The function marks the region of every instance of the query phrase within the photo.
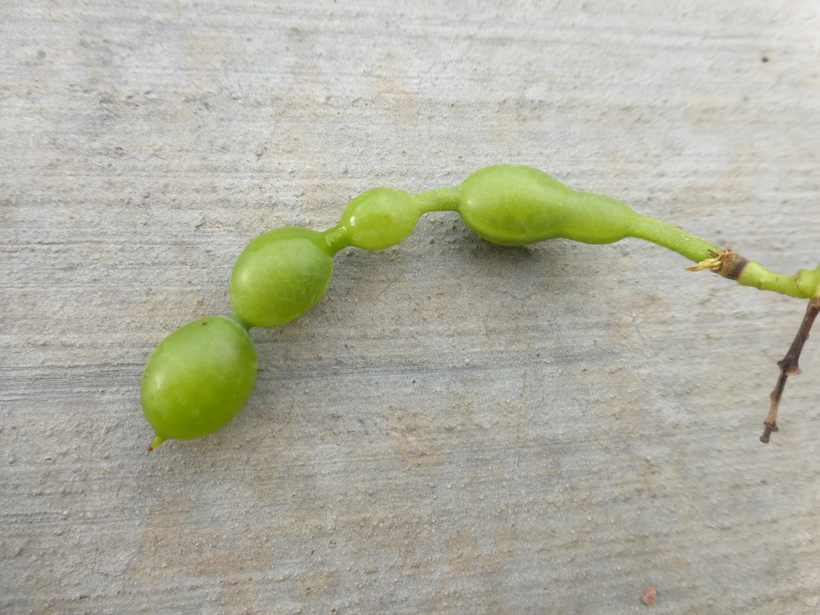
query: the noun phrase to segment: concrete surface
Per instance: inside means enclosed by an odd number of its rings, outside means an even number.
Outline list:
[[[817,263],[820,214],[820,5],[815,0],[555,2],[330,1],[4,1],[0,7],[0,444],[3,452],[0,505],[0,612],[17,614],[134,613],[257,614],[567,613],[820,614],[820,344],[813,338],[786,394],[780,432],[767,447],[757,442],[777,368],[803,313],[803,302],[738,287],[709,273],[688,273],[683,258],[634,240],[600,248],[561,241],[507,250],[475,239],[450,212],[428,216],[409,240],[382,253],[342,252],[330,292],[316,309],[289,327],[254,332],[262,364],[257,387],[244,413],[216,436],[144,452],[152,437],[137,402],[140,373],[150,350],[177,326],[203,315],[228,312],[227,280],[233,261],[252,236],[283,224],[329,228],[351,197],[378,184],[418,191],[457,183],[472,171],[497,161],[532,164],[579,188],[604,192],[788,273]],[[648,585],[659,591],[655,607],[639,600]]]

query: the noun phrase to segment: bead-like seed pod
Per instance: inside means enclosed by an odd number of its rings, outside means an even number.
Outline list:
[[[615,242],[629,235],[638,214],[621,202],[606,196],[573,190],[550,176],[532,167],[517,165],[495,165],[480,170],[468,177],[460,186],[461,200],[458,210],[467,226],[484,239],[502,245],[519,246],[559,237],[590,244],[602,244]]]
[[[234,312],[239,320],[248,327],[271,327],[283,325],[299,317],[313,307],[324,295],[329,285],[333,271],[333,252],[329,249],[322,233],[298,227],[288,227],[271,231],[254,239],[241,254],[234,267],[230,281],[230,298]]]
[[[691,270],[710,269],[743,285],[811,300],[801,328],[786,358],[779,363],[782,373],[774,392],[763,441],[776,430],[777,407],[787,377],[798,373],[797,360],[812,324],[820,309],[820,269],[802,270],[793,276],[778,275],[730,250],[719,247],[663,221],[636,213],[624,203],[603,195],[574,190],[535,168],[518,165],[496,165],[476,171],[457,188],[441,188],[414,194],[391,188],[372,189],[353,199],[344,210],[339,224],[323,233],[293,226],[267,232],[253,240],[238,258],[230,278],[230,299],[236,318],[210,317],[184,325],[161,342],[149,359],[142,380],[142,407],[156,434],[152,449],[167,438],[188,439],[211,433],[231,420],[250,394],[256,375],[256,352],[247,330],[251,327],[272,327],[286,324],[307,312],[323,297],[332,279],[334,254],[348,246],[371,250],[387,249],[406,239],[413,231],[421,214],[434,211],[457,211],[469,228],[486,240],[502,245],[519,246],[559,237],[590,244],[608,244],[627,237],[640,238],[668,248],[697,263]]]
[[[257,356],[253,342],[245,329],[232,319],[219,316],[211,316],[188,323],[167,336],[152,353],[144,370],[141,387],[141,400],[144,413],[156,434],[152,449],[167,439],[193,439],[212,433],[228,423],[242,407],[252,391],[257,371]]]
[[[345,237],[342,241],[347,245],[368,250],[380,250],[396,245],[408,237],[413,231],[422,212],[416,202],[414,195],[400,190],[389,188],[376,188],[365,192],[351,201],[342,214],[338,229],[343,229]]]

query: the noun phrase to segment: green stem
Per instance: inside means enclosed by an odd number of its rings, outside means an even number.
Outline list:
[[[668,223],[648,216],[637,214],[630,236],[643,239],[670,249],[699,264],[698,269],[710,269],[743,285],[776,292],[791,297],[808,299],[820,297],[820,266],[814,270],[801,270],[791,276],[774,273],[756,262],[749,261],[737,254],[717,246]],[[728,262],[728,254],[732,259],[731,267]],[[726,266],[720,267],[724,261]]]
[[[762,290],[771,290],[794,298],[815,298],[820,297],[820,266],[814,270],[801,270],[792,276],[777,274],[767,269],[756,262],[750,261],[743,269],[736,281],[741,285],[755,287]]]
[[[421,213],[428,213],[436,211],[456,211],[461,201],[461,196],[457,189],[445,187],[426,191],[414,195],[415,200],[419,207]]]
[[[661,220],[637,213],[630,236],[646,240],[676,252],[697,263],[708,259],[713,252],[720,252],[721,248],[703,239]]]

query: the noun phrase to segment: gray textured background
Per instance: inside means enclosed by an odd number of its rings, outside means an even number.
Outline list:
[[[608,194],[787,273],[816,264],[820,208],[820,5],[816,0],[553,2],[277,1],[5,1],[0,4],[0,468],[0,610],[4,613],[408,614],[417,613],[820,613],[820,344],[811,339],[801,363],[805,374],[788,385],[780,432],[767,447],[757,442],[777,368],[804,311],[803,302],[738,287],[709,273],[685,273],[682,257],[634,240],[597,248],[558,240],[523,249],[502,249],[473,237],[452,212],[428,215],[408,241],[381,253],[344,250],[328,295],[310,314],[279,330],[254,330],[262,370],[248,406],[224,431],[197,442],[171,442],[146,455],[151,433],[139,409],[138,386],[145,359],[161,338],[190,319],[228,311],[227,279],[234,260],[253,236],[280,225],[333,226],[348,199],[379,184],[415,191],[458,183],[472,171],[498,161],[532,164],[579,188]],[[654,608],[639,601],[649,584],[660,592]]]

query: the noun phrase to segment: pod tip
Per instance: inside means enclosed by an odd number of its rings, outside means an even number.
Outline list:
[[[159,446],[165,441],[165,438],[161,437],[162,436],[157,435],[150,446],[148,447],[147,451],[150,452],[152,451]]]

